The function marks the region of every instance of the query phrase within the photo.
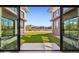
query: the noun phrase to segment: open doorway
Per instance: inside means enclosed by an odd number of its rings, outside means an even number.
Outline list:
[[[21,6],[20,9],[21,13],[20,11],[20,15],[22,18],[20,21],[20,28],[21,34],[20,39],[21,37],[20,42],[21,48],[19,49],[24,50],[60,50],[60,17],[59,19],[60,15],[60,7],[53,7],[47,6],[49,7],[43,6],[44,7],[36,6],[31,6],[33,7],[25,6]]]

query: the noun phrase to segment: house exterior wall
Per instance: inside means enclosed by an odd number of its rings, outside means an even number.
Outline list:
[[[21,35],[25,35],[26,33],[26,28],[25,24],[27,20],[27,16],[26,18],[28,9],[27,7],[20,7],[20,12],[21,10],[20,15],[21,19],[20,20],[20,31]]]
[[[20,20],[20,34],[23,35],[24,33],[24,21],[22,20]]]
[[[54,34],[56,35],[60,35],[60,18],[58,18],[58,19],[54,21]]]
[[[52,23],[52,30],[53,34],[59,36],[60,34],[60,7],[51,7],[49,11],[52,13],[52,21],[51,19]]]

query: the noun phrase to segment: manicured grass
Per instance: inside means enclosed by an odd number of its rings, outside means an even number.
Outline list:
[[[40,32],[36,31],[34,32],[27,32],[27,34],[26,35],[22,35],[21,38],[21,44],[26,43],[40,43],[47,42],[60,44],[60,40],[57,38],[52,34],[47,32],[45,32],[41,31],[43,32],[38,31]]]

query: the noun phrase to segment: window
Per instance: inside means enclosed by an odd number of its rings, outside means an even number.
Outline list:
[[[58,10],[58,16],[60,16],[60,7]]]
[[[58,30],[59,26],[59,22],[58,19],[55,23],[55,28],[57,28]]]
[[[24,21],[22,20],[20,20],[20,28],[24,28]]]
[[[64,23],[64,34],[65,36],[69,36],[69,20],[65,20]]]
[[[1,28],[2,33],[1,36],[5,38],[7,38],[11,37],[15,34],[14,30],[15,32],[14,22],[15,21],[10,19],[4,18],[2,16],[1,20],[1,24],[2,30]]]
[[[53,14],[53,18],[54,17],[60,16],[60,9],[56,10]]]
[[[20,16],[24,18],[24,12],[20,10]]]
[[[77,28],[78,24],[78,18],[76,18],[78,17],[67,20],[64,21],[64,35],[67,37],[74,39],[78,39],[78,26]]]
[[[74,19],[70,19],[70,36],[73,37],[77,38],[78,32],[77,26],[78,18],[72,18]]]

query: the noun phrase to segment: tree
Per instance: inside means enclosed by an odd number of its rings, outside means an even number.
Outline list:
[[[31,31],[32,29],[32,25],[26,25],[26,31]]]

